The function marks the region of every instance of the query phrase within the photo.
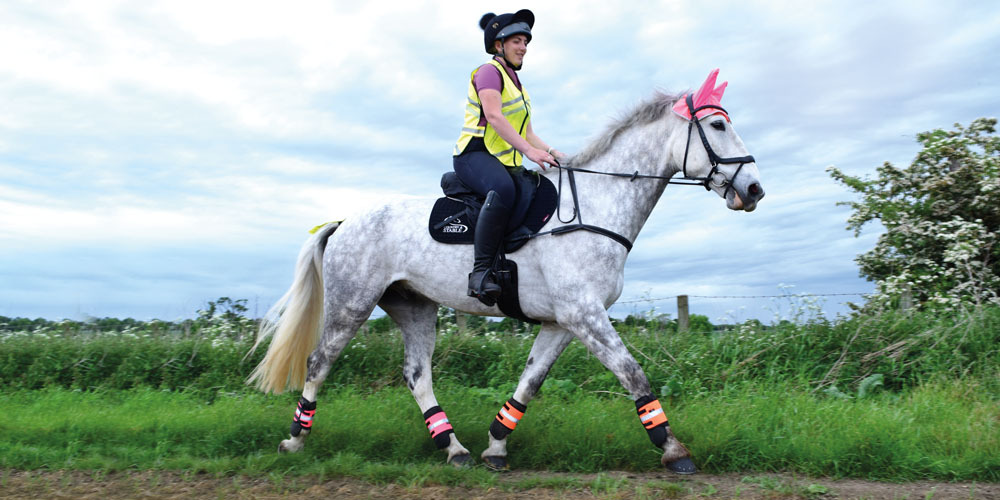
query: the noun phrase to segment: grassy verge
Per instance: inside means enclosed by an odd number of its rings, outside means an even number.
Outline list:
[[[490,486],[495,479],[483,469],[455,470],[440,466],[444,458],[428,438],[415,403],[407,390],[391,386],[371,393],[341,388],[321,394],[316,430],[301,454],[279,455],[273,451],[286,434],[296,395],[266,396],[255,394],[220,394],[208,401],[203,394],[149,390],[77,392],[58,389],[6,393],[0,400],[0,468],[116,471],[142,469],[267,476],[306,474],[355,477],[376,483],[468,485]],[[699,466],[706,472],[790,471],[803,474],[895,480],[927,479],[1000,481],[1000,405],[983,391],[975,380],[928,383],[910,390],[849,399],[813,394],[790,386],[746,384],[665,403],[676,433],[690,448]],[[510,439],[511,464],[514,468],[582,472],[613,470],[657,470],[659,454],[647,441],[630,401],[578,391],[542,393]],[[487,427],[506,393],[441,385],[437,393],[464,444],[476,455],[486,446]]]

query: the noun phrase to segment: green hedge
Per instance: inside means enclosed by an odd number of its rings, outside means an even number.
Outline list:
[[[709,333],[677,333],[671,323],[644,321],[618,324],[619,331],[660,395],[673,397],[717,391],[736,383],[769,381],[794,384],[812,390],[821,389],[843,398],[877,387],[893,390],[916,386],[935,378],[982,377],[985,389],[1000,395],[1000,308],[989,307],[959,316],[937,317],[923,313],[895,314],[828,321],[815,319],[800,325],[785,322],[768,328],[754,321]],[[0,391],[48,388],[80,389],[149,387],[176,390],[240,391],[247,388],[243,382],[262,357],[266,345],[244,359],[251,345],[245,321],[238,328],[224,324],[200,330],[165,329],[163,323],[134,325],[122,331],[103,332],[50,328],[27,332],[0,332]],[[517,333],[489,330],[459,334],[447,317],[441,323],[433,362],[435,379],[477,388],[491,388],[512,391],[526,361],[534,335],[526,325],[507,323]],[[376,328],[367,328],[350,343],[332,370],[326,385],[351,385],[363,390],[402,385],[403,346],[398,332],[375,319]],[[577,342],[571,343],[554,367],[543,390],[569,392],[577,390],[623,392],[616,379]]]

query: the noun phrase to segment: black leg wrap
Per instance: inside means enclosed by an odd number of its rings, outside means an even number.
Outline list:
[[[444,433],[442,433],[434,437],[433,440],[435,444],[438,449],[444,449],[448,447],[450,443],[450,435],[454,431],[447,431]]]
[[[316,401],[310,402],[302,396],[298,403],[296,411],[290,429],[291,436],[298,437],[303,429],[311,430],[312,424],[312,420],[315,414],[316,406]]]
[[[661,448],[667,440],[668,435],[667,431],[668,423],[664,416],[661,423],[654,426],[645,426],[649,439],[657,448]],[[639,398],[635,403],[641,419],[646,412],[643,408],[657,400],[652,394]],[[658,401],[656,406],[659,407]],[[662,409],[660,411],[662,415]]]
[[[651,442],[658,448],[662,448],[663,444],[667,441],[667,424],[663,424],[652,429],[647,430],[647,433]]]
[[[438,449],[443,449],[448,447],[450,443],[450,436],[453,432],[452,427],[440,406],[435,406],[424,412],[423,416],[430,432],[433,440]]]
[[[526,405],[520,403],[512,397],[504,405],[492,423],[489,430],[490,434],[494,439],[501,440],[506,438],[514,429],[521,418],[526,411]]]
[[[498,421],[495,418],[490,427],[489,431],[491,435],[494,439],[501,440],[505,438],[513,431],[505,427]]]

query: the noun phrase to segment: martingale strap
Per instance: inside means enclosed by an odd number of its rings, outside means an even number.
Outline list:
[[[311,402],[301,396],[296,408],[291,426],[290,433],[293,437],[298,436],[302,430],[310,431],[313,423],[313,419],[316,412],[316,401]]]
[[[446,448],[450,443],[450,436],[454,431],[446,415],[440,406],[435,406],[424,412],[423,415],[431,437],[439,449]]]
[[[505,403],[499,411],[490,427],[490,433],[494,438],[499,440],[507,437],[516,427],[518,423],[523,417],[527,406],[519,402],[512,397]]]
[[[627,252],[630,252],[633,246],[631,241],[624,236],[602,227],[582,223],[574,172],[583,170],[570,167],[563,167],[557,163],[555,166],[560,169],[559,174],[559,190],[560,200],[557,205],[557,219],[567,225],[558,227],[549,231],[532,234],[530,238],[551,234],[552,235],[558,235],[581,230],[588,231],[608,237],[625,247]],[[569,220],[565,221],[560,216],[562,185],[562,173],[563,169],[567,171],[574,207],[573,215]],[[576,224],[568,224],[575,220],[579,220]]]

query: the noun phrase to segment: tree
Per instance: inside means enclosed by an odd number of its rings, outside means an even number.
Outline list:
[[[691,314],[689,317],[689,331],[695,333],[711,333],[714,328],[709,319],[708,316],[696,314]]]
[[[239,341],[256,327],[254,320],[245,317],[247,299],[241,299],[233,300],[228,297],[221,297],[215,301],[209,301],[206,305],[206,309],[197,310],[198,316],[194,323],[202,335],[213,336],[225,336]]]
[[[861,275],[876,283],[876,292],[867,305],[875,308],[893,305],[903,289],[910,288],[919,307],[952,309],[964,304],[1000,303],[1000,246],[997,241],[1000,230],[1000,138],[996,134],[996,118],[979,118],[966,129],[957,123],[953,132],[938,129],[916,135],[923,148],[908,168],[898,168],[887,161],[877,170],[877,179],[852,177],[833,167],[827,169],[832,177],[860,195],[861,201],[838,203],[854,209],[846,224],[857,236],[868,222],[879,220],[885,230],[872,250],[857,257]]]
[[[237,321],[242,318],[247,311],[246,303],[248,299],[243,299],[233,300],[228,297],[221,297],[215,301],[209,301],[205,310],[198,310],[199,316],[210,318],[220,315],[222,319],[229,321]]]

